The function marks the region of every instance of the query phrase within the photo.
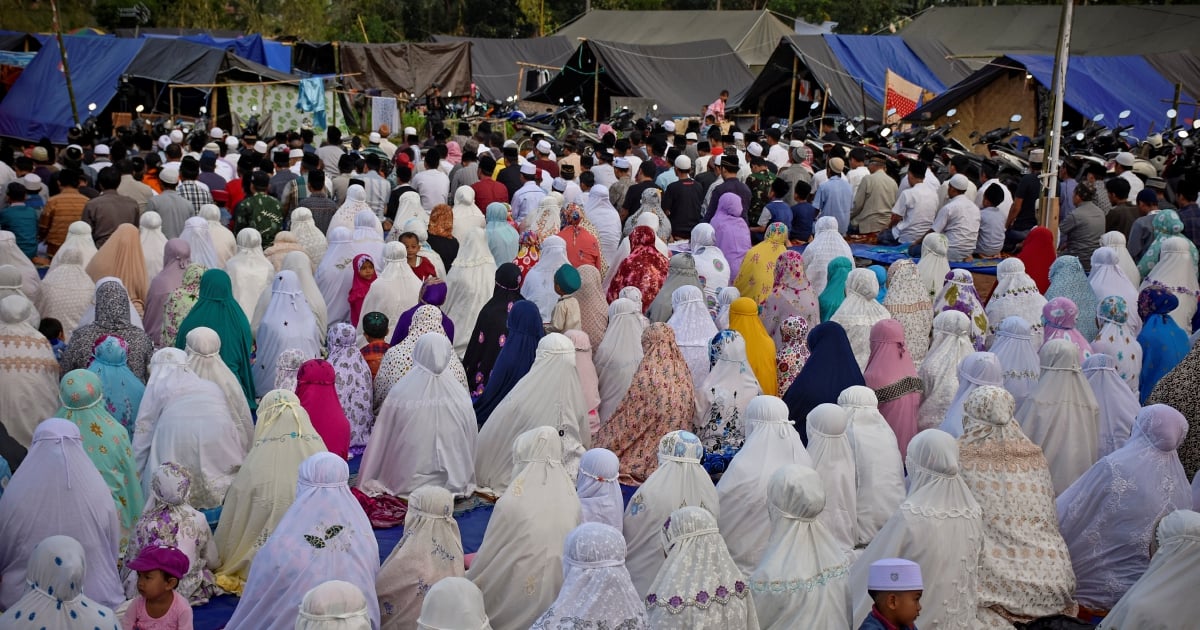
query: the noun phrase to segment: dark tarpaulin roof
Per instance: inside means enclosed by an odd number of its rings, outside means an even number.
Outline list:
[[[848,75],[822,35],[791,35],[783,38],[761,73],[743,93],[731,92],[736,95],[730,102],[744,109],[752,111],[759,109],[760,100],[767,96],[762,113],[787,116],[790,94],[790,81],[794,57],[799,58],[801,70],[807,68],[820,89],[827,89],[831,113],[840,113],[848,117],[863,116],[877,119],[882,113],[882,104],[863,89],[855,79]],[[798,109],[797,118],[802,116]]]
[[[528,97],[532,101],[557,103],[560,98],[568,102],[578,95],[582,103],[590,112],[593,100],[593,78],[598,63],[600,67],[600,117],[610,114],[609,96],[641,97],[658,102],[658,116],[698,115],[724,88],[736,95],[752,82],[753,76],[724,39],[717,39],[679,44],[647,46],[591,40],[583,41],[559,74]]]
[[[437,35],[433,38],[436,43],[470,42],[471,48],[471,61],[472,79],[485,100],[502,100],[517,93],[520,70],[517,61],[557,67],[563,66],[575,48],[575,44],[564,37],[555,36],[525,39],[503,39],[469,38],[441,35]],[[521,85],[520,92],[522,97],[529,92]]]
[[[560,29],[556,34],[567,37],[572,42],[579,38],[644,45],[682,44],[711,39],[723,39],[736,52],[746,66],[760,66],[767,60],[780,37],[793,33],[793,27],[766,10],[738,10],[726,11],[692,10],[629,11],[621,10],[592,10]]]
[[[1192,90],[1200,89],[1200,56],[1186,51],[1159,53],[1143,55],[1146,61],[1168,80],[1174,84],[1179,84]],[[1189,109],[1181,106],[1180,111],[1189,111]],[[1190,111],[1196,112],[1194,106]]]
[[[50,36],[33,34],[15,31],[0,30],[0,50],[12,52],[37,52],[41,47],[44,40]]]
[[[444,92],[468,93],[471,82],[470,44],[465,42],[450,43],[406,43],[372,44],[340,43],[340,71],[346,75],[345,82],[348,87],[359,90],[384,89],[396,94],[415,94],[419,97],[435,82],[442,85]]]
[[[336,50],[331,42],[296,42],[293,48],[293,70],[298,73],[312,75],[331,75],[337,73],[336,58]]]
[[[240,57],[228,51],[178,39],[147,39],[137,55],[129,65],[124,74],[157,82],[181,84],[206,84],[218,82],[218,77],[227,80],[254,82],[264,80],[292,80],[293,76]]]

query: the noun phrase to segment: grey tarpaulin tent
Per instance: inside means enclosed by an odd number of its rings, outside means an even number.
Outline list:
[[[785,23],[768,11],[739,10],[735,11],[630,11],[592,10],[562,28],[555,34],[566,37],[573,42],[579,38],[644,45],[678,44],[709,39],[724,39],[744,63],[755,71],[766,62],[781,37],[794,32],[792,25]]]
[[[725,40],[718,39],[680,44],[650,46],[586,40],[574,51],[561,71],[547,83],[529,96],[529,100],[554,104],[560,99],[569,102],[575,97],[591,112],[596,95],[594,78],[598,72],[600,79],[598,98],[599,118],[607,117],[611,113],[610,98],[616,96],[645,98],[658,103],[658,116],[681,116],[698,115],[726,88],[733,94],[740,93],[754,78]]]
[[[518,93],[518,81],[523,76],[527,77],[520,89],[520,94],[522,98],[530,91],[528,77],[537,70],[532,68],[522,75],[520,62],[561,69],[575,48],[575,43],[564,37],[550,37],[523,39],[466,38],[442,35],[434,35],[433,40],[440,43],[468,42],[471,47],[471,77],[485,100],[502,100]]]

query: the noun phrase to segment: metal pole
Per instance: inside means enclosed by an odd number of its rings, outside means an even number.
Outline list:
[[[788,119],[788,124],[790,125],[794,123],[795,108],[797,93],[797,76],[798,72],[799,58],[793,55],[792,82],[791,80],[790,101]]]
[[[75,125],[79,127],[80,123],[78,109],[76,104],[68,61],[68,56],[61,30],[56,0],[50,0],[53,18],[53,29],[55,33],[60,53],[64,76],[67,89],[73,117]]]
[[[1059,42],[1056,54],[1054,82],[1054,104],[1051,125],[1048,131],[1049,146],[1045,157],[1049,176],[1047,180],[1047,203],[1043,213],[1042,222],[1054,235],[1057,242],[1059,208],[1057,195],[1059,156],[1061,144],[1061,128],[1066,77],[1070,54],[1070,42],[1074,0],[1064,0]]]

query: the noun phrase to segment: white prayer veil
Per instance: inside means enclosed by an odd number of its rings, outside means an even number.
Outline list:
[[[534,623],[530,630],[555,630],[565,627],[617,627],[629,630],[648,629],[645,605],[634,588],[628,571],[624,566],[626,545],[619,531],[605,524],[584,522],[567,536],[563,552],[563,584],[554,602]]]

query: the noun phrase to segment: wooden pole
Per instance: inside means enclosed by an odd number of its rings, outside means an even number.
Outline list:
[[[790,92],[788,121],[789,125],[794,123],[795,108],[797,95],[797,77],[799,66],[799,57],[794,55],[793,56],[792,79]]]
[[[50,0],[53,18],[53,27],[60,52],[61,61],[73,117],[76,126],[80,125],[79,115],[72,84],[71,74],[69,68],[67,52],[61,30],[56,0]]]
[[[1178,108],[1180,104],[1181,92],[1182,87],[1181,83],[1176,83],[1174,87],[1174,94],[1172,102],[1172,110],[1176,112],[1176,116],[1170,118],[1168,126],[1170,128],[1174,128],[1178,114]]]
[[[1058,234],[1059,201],[1057,197],[1058,178],[1057,173],[1060,160],[1059,154],[1061,145],[1063,109],[1066,77],[1070,54],[1070,41],[1072,25],[1074,0],[1064,0],[1055,64],[1054,87],[1054,104],[1050,128],[1046,131],[1049,144],[1046,151],[1045,162],[1048,172],[1046,202],[1043,209],[1042,224],[1050,230],[1054,236],[1054,242],[1057,242]]]
[[[516,98],[520,98],[522,91],[524,80],[525,66],[519,64],[518,71],[518,79],[515,94],[516,94]]]

